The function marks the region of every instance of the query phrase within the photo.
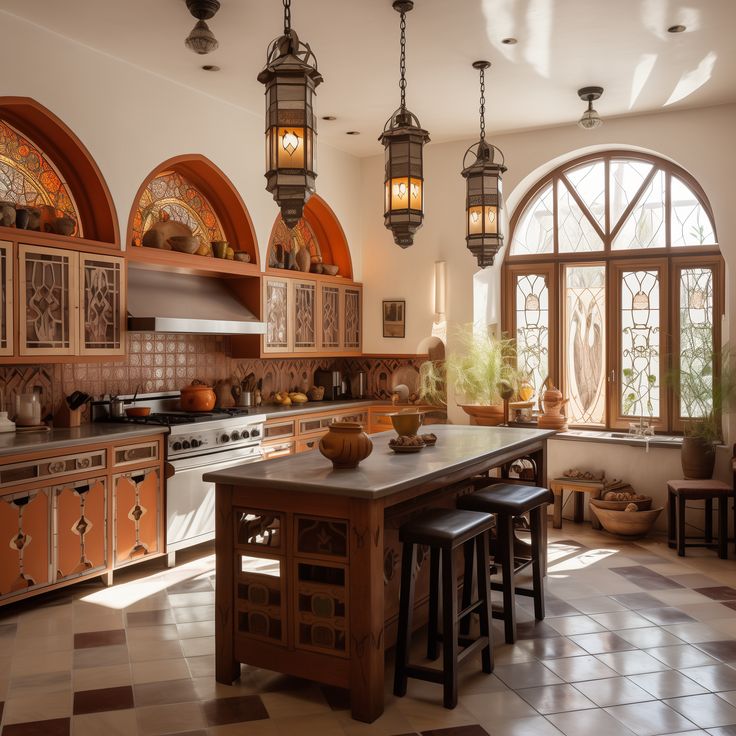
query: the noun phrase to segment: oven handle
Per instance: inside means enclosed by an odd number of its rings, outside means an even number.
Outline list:
[[[245,464],[259,461],[263,459],[263,452],[259,446],[257,453],[252,453],[239,457],[235,457],[230,453],[215,453],[203,456],[178,459],[173,459],[170,461],[174,468],[174,474],[179,472],[210,468],[214,466],[231,467],[240,464]],[[229,455],[230,457],[223,458],[222,455]]]

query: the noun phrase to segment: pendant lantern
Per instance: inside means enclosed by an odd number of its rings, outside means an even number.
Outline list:
[[[502,192],[502,175],[506,170],[503,153],[496,147],[485,140],[485,70],[491,66],[489,61],[475,61],[472,66],[480,72],[480,140],[467,149],[463,161],[462,175],[466,180],[466,245],[476,258],[479,267],[484,268],[493,264],[495,255],[503,245],[503,237],[501,217],[503,203]]]
[[[313,109],[313,99],[316,87],[324,80],[317,68],[317,61],[309,45],[300,41],[297,34],[291,27],[290,0],[284,0],[284,33],[269,45],[266,65],[258,76],[258,81],[265,85],[266,105],[266,187],[280,207],[282,217],[287,227],[293,228],[302,216],[304,205],[315,190],[316,167],[315,163],[316,119]]]
[[[387,121],[379,140],[385,148],[384,225],[393,232],[395,243],[403,248],[411,246],[415,232],[422,226],[424,204],[423,193],[423,145],[429,141],[428,132],[422,128],[416,116],[407,109],[405,102],[406,81],[405,76],[406,66],[405,43],[406,15],[413,7],[413,0],[394,0],[392,6],[400,15],[400,85],[401,99],[400,106]]]

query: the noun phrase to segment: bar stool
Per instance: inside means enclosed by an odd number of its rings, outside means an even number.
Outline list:
[[[458,499],[458,508],[496,514],[496,554],[494,562],[501,565],[502,583],[491,583],[492,590],[502,590],[503,611],[492,611],[492,617],[504,620],[505,640],[512,645],[516,640],[516,629],[515,594],[533,597],[535,618],[541,621],[545,616],[543,579],[545,571],[546,552],[544,545],[546,526],[546,507],[553,499],[553,495],[547,488],[507,483],[495,483]],[[529,513],[531,540],[531,557],[522,559],[516,558],[514,552],[514,518]],[[532,565],[532,589],[515,586],[515,575],[529,565]],[[472,559],[465,558],[465,571],[472,570]],[[463,606],[470,591],[463,589]],[[469,625],[465,621],[463,633]]]
[[[400,698],[406,694],[408,677],[443,684],[443,703],[446,708],[454,708],[457,703],[457,665],[481,647],[482,672],[491,673],[493,668],[492,649],[488,535],[494,519],[489,514],[453,509],[430,509],[401,526],[399,532],[402,549],[401,587],[394,684],[394,694]],[[416,553],[416,545],[425,545],[430,547],[430,581],[427,655],[429,659],[437,659],[440,562],[442,567],[442,615],[443,668],[439,670],[409,663],[409,648],[412,630]],[[471,604],[469,595],[463,609],[458,613],[456,562],[456,550],[462,546],[471,557],[474,548],[477,559],[479,599]],[[480,615],[480,636],[474,640],[458,636],[458,622],[477,609]],[[465,580],[464,588],[472,588],[472,580]],[[458,652],[459,643],[466,648]]]
[[[718,501],[718,541],[717,546],[719,559],[728,559],[728,508],[729,500],[735,497],[734,490],[726,483],[711,479],[701,480],[671,480],[667,482],[668,500],[668,547],[677,548],[678,556],[685,556],[686,547],[713,547],[713,499]],[[687,537],[685,526],[686,502],[696,500],[704,500],[704,537]],[[734,521],[736,526],[736,505],[734,511]],[[694,539],[700,541],[687,542]]]

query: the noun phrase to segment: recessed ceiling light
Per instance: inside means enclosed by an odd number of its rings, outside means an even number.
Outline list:
[[[506,45],[514,45],[518,43],[517,39],[513,37],[509,37],[502,39],[502,43]]]
[[[217,65],[208,64],[202,66],[201,69],[205,71],[212,72],[216,72],[221,70],[221,67]]]
[[[355,136],[356,135],[360,135],[360,131],[347,131],[346,134],[349,135]]]
[[[336,116],[330,115],[326,115],[321,117],[321,119],[325,121],[334,121],[337,119]]]
[[[667,29],[668,33],[681,33],[685,31],[686,31],[686,26],[682,25],[674,25],[672,26],[671,26]]]

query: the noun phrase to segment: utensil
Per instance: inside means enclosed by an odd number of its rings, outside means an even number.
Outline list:
[[[110,416],[113,418],[122,418],[125,414],[125,403],[123,399],[116,396],[110,399]]]

